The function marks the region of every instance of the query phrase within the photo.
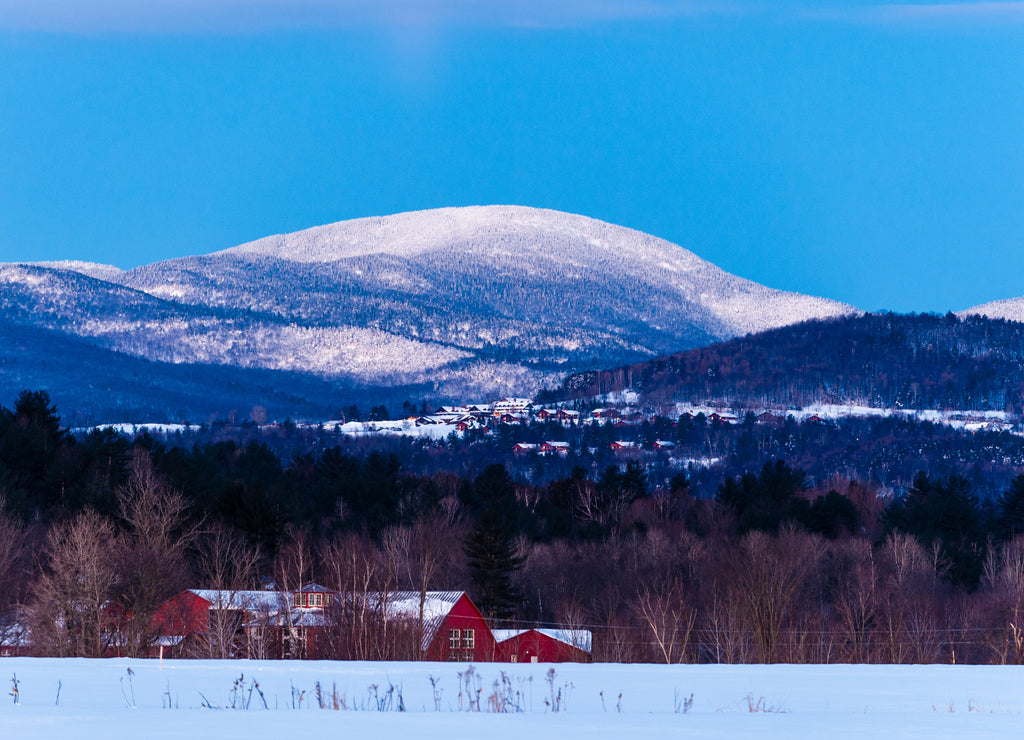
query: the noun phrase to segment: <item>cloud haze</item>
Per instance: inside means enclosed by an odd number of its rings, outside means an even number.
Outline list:
[[[0,29],[69,32],[247,32],[280,29],[413,25],[455,25],[460,24],[513,27],[558,27],[611,21],[735,12],[743,3],[724,0],[509,0],[502,2],[487,0],[145,0],[0,0]]]
[[[248,33],[273,30],[412,26],[565,27],[620,21],[727,15],[751,15],[845,23],[900,24],[996,24],[1024,22],[1024,1],[965,0],[961,2],[903,2],[875,3],[864,0],[794,0],[788,3],[763,0],[149,0],[0,0],[0,30],[76,33]]]

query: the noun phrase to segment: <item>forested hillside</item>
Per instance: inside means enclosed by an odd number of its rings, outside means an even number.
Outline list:
[[[677,401],[699,404],[712,402],[735,408],[796,407],[814,403],[852,404],[883,408],[1003,410],[1019,415],[1024,409],[1024,323],[973,316],[917,314],[903,315],[888,313],[810,321],[610,370],[570,376],[559,390],[544,398],[561,399],[582,398],[630,388],[638,390],[646,403]]]
[[[30,626],[33,652],[50,655],[104,655],[116,635],[122,652],[143,655],[157,638],[148,619],[165,599],[186,587],[247,588],[316,581],[335,589],[466,589],[496,625],[568,625],[594,632],[594,659],[612,661],[1023,662],[1018,634],[1024,601],[1024,440],[1011,433],[980,434],[895,419],[806,422],[715,424],[703,419],[659,419],[626,430],[609,424],[567,428],[555,424],[501,425],[493,435],[471,434],[446,440],[346,439],[325,429],[206,427],[161,441],[147,435],[132,439],[107,430],[71,437],[46,393],[22,392],[12,409],[0,408],[0,638],[8,641],[18,626]],[[560,430],[570,447],[565,457],[513,454],[515,440],[554,438]],[[406,658],[378,640],[372,654],[354,649],[338,658]],[[606,443],[627,433],[637,445],[626,457],[610,453]],[[690,466],[675,458],[698,450],[719,460]],[[650,439],[676,439],[676,452],[653,449]],[[110,629],[111,607],[124,618]]]

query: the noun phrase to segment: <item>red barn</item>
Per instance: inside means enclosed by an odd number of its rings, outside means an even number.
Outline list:
[[[545,629],[534,628],[522,630],[496,630],[494,634],[497,642],[501,660],[512,662],[591,662],[591,632],[584,630]]]
[[[423,626],[422,645],[423,657],[428,660],[472,662],[486,662],[498,659],[498,647],[489,626],[480,612],[464,591],[428,591],[423,606]],[[420,612],[421,591],[392,592],[388,597],[387,613],[393,617],[418,620]]]

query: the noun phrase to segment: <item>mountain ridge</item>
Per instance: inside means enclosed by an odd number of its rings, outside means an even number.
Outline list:
[[[83,262],[0,265],[0,308],[7,319],[84,339],[101,348],[159,362],[218,365],[298,373],[354,385],[430,387],[439,398],[530,393],[572,371],[654,356],[813,317],[849,315],[857,310],[834,301],[775,290],[725,272],[683,247],[638,231],[573,214],[516,206],[476,206],[419,211],[336,223],[265,238],[206,255],[182,257],[125,270]]]

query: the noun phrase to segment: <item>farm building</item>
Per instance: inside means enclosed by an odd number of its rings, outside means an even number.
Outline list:
[[[501,661],[511,662],[589,662],[591,658],[591,633],[585,630],[546,629],[533,628],[518,630],[494,630],[495,636]]]
[[[442,660],[476,662],[500,659],[495,640],[485,619],[464,591],[390,592],[360,594],[340,593],[312,584],[297,592],[277,591],[227,591],[191,589],[174,596],[162,605],[153,621],[160,635],[158,645],[174,656],[208,655],[212,657],[299,658],[364,657]]]

